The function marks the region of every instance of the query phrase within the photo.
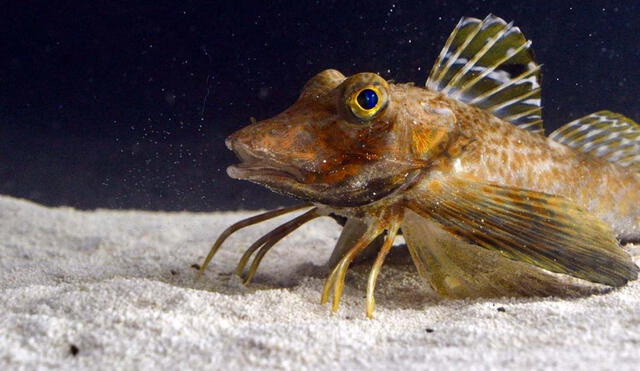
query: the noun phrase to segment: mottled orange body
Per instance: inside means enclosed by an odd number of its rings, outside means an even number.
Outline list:
[[[325,70],[308,81],[296,103],[275,117],[249,125],[230,136],[226,143],[243,162],[228,169],[230,177],[249,180],[309,202],[310,210],[262,237],[248,249],[235,271],[241,276],[252,254],[257,253],[245,281],[253,276],[262,258],[276,242],[309,220],[326,215],[341,215],[347,220],[331,261],[333,266],[321,298],[326,303],[333,288],[333,310],[337,310],[347,269],[356,256],[366,250],[377,252],[367,287],[367,315],[373,314],[373,290],[378,273],[397,233],[403,234],[417,269],[438,294],[451,297],[522,295],[560,295],[568,288],[575,293],[585,281],[618,287],[637,277],[638,268],[615,239],[640,239],[640,178],[637,171],[640,160],[640,127],[623,116],[603,111],[570,123],[545,138],[541,119],[539,66],[533,62],[528,43],[518,28],[490,15],[484,21],[464,17],[448,40],[424,88],[408,84],[393,84],[370,72],[346,77],[336,70]],[[301,207],[267,213],[238,223],[222,233],[203,265],[203,270],[227,236],[239,229]],[[583,280],[579,284],[565,281],[549,272],[559,273]]]
[[[456,118],[456,123],[463,137],[474,139],[460,156],[445,162],[448,174],[463,177],[470,177],[478,180],[527,189],[568,197],[609,224],[619,238],[636,240],[640,238],[640,178],[636,172],[560,144],[549,138],[521,129],[478,108],[442,96],[427,98],[434,95],[417,88],[408,88],[415,91],[412,105],[422,101],[433,102],[451,109]]]

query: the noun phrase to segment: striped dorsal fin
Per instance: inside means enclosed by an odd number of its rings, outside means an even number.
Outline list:
[[[486,110],[499,117],[521,128],[544,135],[541,113],[541,79],[540,66],[534,62],[530,41],[526,40],[520,29],[493,15],[489,15],[482,21],[475,18],[462,18],[449,37],[430,73],[426,85],[428,89],[442,92],[450,97]]]
[[[632,120],[620,114],[605,110],[594,113],[568,123],[551,133],[549,137],[555,141],[563,144],[582,152],[640,172],[640,126]]]

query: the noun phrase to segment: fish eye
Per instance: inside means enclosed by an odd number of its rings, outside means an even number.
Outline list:
[[[354,117],[357,123],[365,123],[370,121],[386,107],[387,101],[386,92],[383,92],[381,86],[374,84],[372,84],[356,90],[347,97],[347,107]]]
[[[357,95],[356,101],[362,109],[368,110],[375,108],[378,102],[378,95],[374,90],[370,89],[362,89]]]

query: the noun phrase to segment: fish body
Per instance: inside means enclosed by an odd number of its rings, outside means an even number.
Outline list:
[[[462,136],[473,139],[459,156],[446,162],[444,172],[451,176],[467,178],[567,197],[611,226],[618,238],[626,240],[640,240],[640,178],[637,173],[619,165],[582,152],[543,136],[519,128],[478,108],[445,97],[441,97],[455,116]]]
[[[491,15],[483,20],[463,18],[450,36],[424,87],[391,83],[374,73],[360,73],[347,77],[335,70],[323,70],[309,81],[294,104],[276,117],[253,123],[230,136],[225,143],[242,161],[228,169],[229,176],[259,183],[275,191],[304,200],[310,210],[270,232],[248,248],[235,272],[242,275],[251,257],[256,254],[245,278],[250,280],[268,249],[302,224],[322,215],[339,215],[347,219],[332,259],[333,268],[323,291],[322,302],[327,302],[333,290],[333,309],[337,311],[347,269],[356,257],[365,251],[377,253],[367,285],[367,315],[373,314],[373,291],[380,268],[398,233],[403,234],[417,269],[438,294],[450,297],[525,295],[557,295],[567,288],[578,292],[585,282],[617,287],[637,277],[638,268],[616,239],[640,239],[640,176],[640,126],[624,116],[603,111],[575,120],[545,138],[541,115],[539,66],[533,60],[530,45],[517,27]],[[300,207],[266,213],[235,224],[220,236],[203,265],[203,270],[227,236],[239,229]]]

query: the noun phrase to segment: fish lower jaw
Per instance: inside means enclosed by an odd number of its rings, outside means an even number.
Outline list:
[[[256,180],[254,181],[266,180],[277,181],[279,179],[290,181],[292,180],[299,181],[299,179],[302,175],[292,169],[282,169],[265,164],[257,163],[241,163],[227,167],[227,174],[232,178],[242,180]]]

